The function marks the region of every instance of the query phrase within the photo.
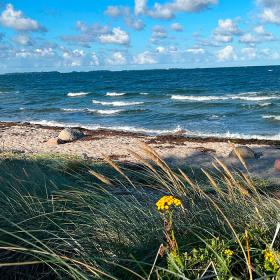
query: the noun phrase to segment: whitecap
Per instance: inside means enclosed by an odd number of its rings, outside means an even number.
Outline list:
[[[108,115],[117,114],[123,111],[124,110],[101,110],[85,108],[83,109],[66,108],[65,108],[60,109],[63,111],[70,112],[83,112],[87,113],[87,112],[91,113],[95,113],[103,115]]]
[[[96,110],[96,113],[103,115],[112,115],[117,114],[123,112],[123,110]]]
[[[261,107],[266,107],[272,105],[272,103],[268,102],[267,103],[263,103],[257,104]]]
[[[279,99],[279,97],[275,96],[234,96],[230,98],[232,99],[236,99],[248,101],[262,101],[275,99]]]
[[[98,124],[94,125],[85,125],[78,123],[65,123],[53,121],[41,120],[39,121],[30,121],[31,124],[37,124],[46,126],[67,127],[78,127],[87,129],[92,130],[102,129],[106,129],[118,131],[123,131],[139,133],[150,135],[173,134],[182,130],[179,126],[174,129],[167,130],[167,129],[163,130],[151,129],[144,128],[131,126],[102,126]],[[227,133],[217,133],[194,131],[187,131],[184,136],[193,137],[200,137],[202,138],[213,137],[221,139],[243,139],[250,140],[254,139],[261,140],[273,140],[275,141],[280,140],[280,134],[270,135],[247,134],[226,132]]]
[[[229,97],[212,96],[189,96],[177,95],[173,95],[172,94],[171,99],[177,100],[181,100],[198,101],[203,101],[220,100],[227,100],[228,98]]]
[[[98,104],[106,106],[110,106],[119,107],[125,106],[140,105],[144,104],[144,102],[126,102],[120,101],[108,102],[102,101],[92,100],[93,104]]]
[[[89,94],[88,92],[70,92],[66,95],[69,97],[74,97],[85,96]]]
[[[265,115],[261,117],[264,119],[268,119],[280,121],[280,116],[278,115]]]
[[[280,97],[278,96],[272,95],[274,96],[246,96],[244,94],[240,94],[236,95],[218,96],[192,96],[176,95],[172,95],[170,99],[179,100],[185,101],[183,100],[190,101],[199,101],[201,102],[206,101],[210,101],[229,100],[236,100],[255,101],[262,101],[275,99],[279,99]]]
[[[126,93],[111,92],[107,92],[106,95],[107,96],[113,97],[122,96],[126,94]]]
[[[138,94],[142,95],[149,95],[149,93],[145,92],[142,92]]]

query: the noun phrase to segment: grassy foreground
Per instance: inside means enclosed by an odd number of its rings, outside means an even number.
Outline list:
[[[0,154],[0,279],[6,279],[254,279],[280,279],[280,242],[279,238],[280,202],[265,183],[254,180],[247,174],[230,170],[219,161],[215,163],[215,172],[200,171],[187,168],[183,170],[172,170],[147,146],[142,147],[149,161],[136,154],[134,155],[142,165],[117,165],[108,159],[106,164],[88,163],[79,159],[62,157],[57,158],[47,155],[25,157],[21,155],[7,154]]]

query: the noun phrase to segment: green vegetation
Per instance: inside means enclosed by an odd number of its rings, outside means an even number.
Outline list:
[[[74,157],[59,157],[51,155],[29,156],[10,154],[0,154],[0,279],[250,279],[277,279],[280,275],[280,243],[279,238],[280,202],[269,189],[269,183],[262,181],[252,180],[249,175],[238,171],[231,171],[218,160],[215,164],[215,172],[186,169],[182,170],[172,170],[150,147],[142,146],[148,160],[135,153],[140,165],[117,165],[109,159],[104,163],[90,163]]]

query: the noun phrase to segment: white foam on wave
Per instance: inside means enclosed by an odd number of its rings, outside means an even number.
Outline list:
[[[63,108],[60,110],[68,112],[86,112],[95,113],[103,115],[110,115],[117,114],[123,112],[123,110],[116,110],[112,109],[106,110],[99,110],[86,108],[82,109]]]
[[[107,96],[113,97],[122,96],[126,94],[126,93],[111,92],[107,92],[106,95]]]
[[[108,102],[102,101],[92,100],[93,104],[98,104],[106,106],[110,106],[119,107],[125,106],[140,105],[144,104],[144,102],[128,102],[120,101]]]
[[[74,97],[85,96],[89,94],[88,92],[70,92],[66,95],[69,97]]]
[[[275,96],[234,96],[229,99],[236,99],[250,101],[262,101],[275,99],[279,99],[279,97]]]
[[[261,140],[280,140],[280,134],[270,135],[261,135],[253,134],[233,133],[229,132],[223,133],[215,133],[193,132],[187,131],[189,132],[185,135],[187,136],[194,137],[202,137],[200,138],[212,137],[222,139],[241,139],[250,140],[254,139]]]
[[[268,119],[280,121],[280,116],[278,115],[265,115],[261,117],[264,119]]]
[[[88,129],[90,130],[105,129],[117,131],[123,131],[130,132],[141,133],[149,135],[154,135],[173,134],[177,132],[183,130],[179,126],[172,130],[167,130],[147,129],[138,127],[128,126],[103,126],[98,124],[94,125],[85,125],[78,123],[65,123],[53,121],[42,120],[40,121],[30,121],[31,124],[37,124],[46,126],[67,127],[78,127]],[[280,134],[270,135],[259,135],[251,134],[233,133],[229,132],[223,133],[211,133],[196,131],[188,131],[183,135],[190,137],[199,137],[203,138],[212,137],[222,139],[243,139],[250,140],[254,139],[261,140],[269,140],[280,141]]]
[[[276,99],[280,99],[280,97],[278,96],[272,95],[274,96],[255,96],[249,95],[251,96],[245,96],[244,94],[240,94],[238,95],[218,96],[191,96],[177,95],[173,95],[172,94],[171,99],[177,100],[198,101],[208,101],[231,100],[236,100],[255,101],[262,101]]]
[[[149,93],[144,92],[142,92],[138,94],[142,95],[149,95]]]
[[[267,103],[263,103],[257,104],[261,107],[266,107],[272,105],[272,103],[268,102]]]
[[[172,94],[171,99],[177,100],[181,100],[198,101],[203,101],[220,100],[225,100],[229,99],[227,97],[211,96],[189,96],[177,95],[173,95]]]

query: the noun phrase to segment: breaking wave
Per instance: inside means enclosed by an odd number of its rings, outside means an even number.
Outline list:
[[[66,95],[69,97],[74,97],[85,96],[89,94],[88,92],[70,92]]]
[[[122,96],[126,94],[126,93],[111,92],[107,92],[106,95],[107,96],[113,97]]]
[[[128,102],[120,101],[108,102],[102,101],[92,100],[93,104],[98,104],[106,106],[110,106],[119,107],[125,106],[140,105],[144,104],[144,102]]]

